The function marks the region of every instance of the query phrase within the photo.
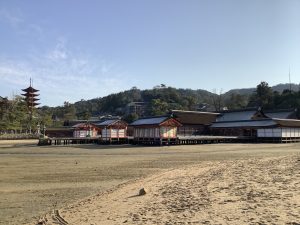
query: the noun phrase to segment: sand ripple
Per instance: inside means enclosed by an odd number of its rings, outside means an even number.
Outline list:
[[[140,224],[162,224],[166,225],[177,224],[286,224],[294,225],[300,224],[300,155],[293,155],[288,157],[284,157],[244,160],[239,160],[223,162],[209,162],[170,171],[154,175],[145,179],[122,185],[108,192],[103,193],[84,200],[67,208],[60,210],[60,216],[70,224]],[[53,224],[52,215],[46,215],[40,222],[44,224]],[[145,187],[148,192],[143,196],[136,196],[141,187]]]

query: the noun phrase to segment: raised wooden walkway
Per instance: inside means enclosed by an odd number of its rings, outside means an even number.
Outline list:
[[[200,135],[198,136],[178,136],[178,144],[182,145],[195,144],[202,144],[221,143],[237,143],[252,142],[256,141],[254,137],[234,136],[204,136]]]
[[[44,139],[40,139],[38,145],[65,145],[84,144],[128,144],[133,139],[132,137],[120,138],[101,139],[101,137],[90,137],[80,138],[68,137],[62,138],[64,137],[61,137],[57,138],[52,138]]]
[[[164,138],[163,139],[157,138],[132,138],[134,137],[119,138],[103,139],[100,137],[72,138],[74,137],[40,139],[38,145],[63,145],[86,144],[98,144],[102,145],[113,144],[124,144],[147,145],[187,145],[202,144],[225,143],[287,143],[300,142],[300,138],[261,138],[242,136],[202,136],[179,136],[176,138],[170,138],[172,139]]]
[[[56,138],[40,139],[39,145],[62,145],[85,144],[98,144],[102,145],[109,144],[126,144],[149,145],[184,145],[201,144],[224,143],[237,143],[252,142],[256,142],[256,139],[251,137],[226,136],[179,136],[175,138],[170,139],[166,138],[161,139],[157,138],[141,138],[135,139],[132,137],[121,138],[101,139],[101,137],[72,138],[72,137],[61,138]]]
[[[267,138],[258,138],[257,137],[256,142],[261,143],[295,143],[300,142],[300,138],[298,137],[272,137],[274,138],[270,137],[265,137]]]
[[[65,138],[59,137],[60,138],[56,138],[40,139],[39,141],[39,145],[63,145],[80,144],[97,144],[99,140],[99,138],[95,137],[78,138],[66,137]]]

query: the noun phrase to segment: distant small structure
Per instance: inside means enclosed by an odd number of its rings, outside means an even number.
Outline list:
[[[128,103],[125,108],[126,115],[133,114],[135,114],[139,116],[140,117],[142,117],[146,115],[147,111],[147,110],[149,106],[148,102],[130,102],[132,103]]]
[[[152,88],[154,89],[166,89],[167,88],[166,84],[159,84],[161,85],[157,85]]]

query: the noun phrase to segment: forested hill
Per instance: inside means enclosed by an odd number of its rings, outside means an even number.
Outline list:
[[[179,89],[174,88],[163,85],[147,90],[140,90],[136,88],[122,92],[95,99],[78,101],[73,104],[65,102],[63,106],[53,107],[44,106],[37,109],[33,116],[32,126],[36,126],[39,123],[48,126],[61,126],[66,120],[82,119],[87,120],[93,117],[106,116],[110,115],[115,116],[120,116],[129,122],[140,116],[162,115],[166,113],[171,109],[210,111],[230,110],[241,109],[251,107],[263,107],[263,109],[272,110],[297,108],[300,115],[300,94],[299,85],[292,85],[292,91],[289,90],[289,85],[277,85],[271,89],[266,82],[262,82],[254,89],[240,89],[232,90],[224,94],[220,93],[216,94],[203,90]],[[23,97],[17,96],[11,100],[0,97],[0,130],[24,130],[28,125],[28,111]],[[131,110],[134,105],[143,108],[142,112],[135,113]]]
[[[234,89],[222,94],[222,93],[215,94],[205,90],[178,89],[162,85],[152,89],[142,90],[135,88],[126,91],[113,94],[100,98],[97,98],[89,100],[83,100],[70,104],[66,102],[64,106],[56,107],[41,107],[42,111],[55,115],[59,118],[66,119],[74,119],[72,118],[85,119],[92,116],[107,115],[116,115],[123,116],[128,113],[128,104],[134,102],[143,102],[148,105],[145,114],[146,116],[164,114],[170,109],[194,110],[209,111],[217,111],[225,107],[229,109],[236,109],[256,106],[255,100],[253,100],[256,88],[240,89]],[[279,92],[280,95],[285,90],[290,88],[289,84],[279,84],[270,88],[271,91]],[[292,89],[297,93],[299,89],[299,85],[292,84]],[[283,108],[288,106],[282,105]],[[271,104],[269,107],[272,108]]]
[[[151,115],[163,114],[167,110],[171,108],[175,109],[192,110],[196,110],[207,105],[211,105],[214,94],[204,90],[178,89],[170,87],[160,87],[156,88],[147,90],[140,90],[136,88],[132,88],[131,90],[109,95],[105,97],[93,99],[85,101],[84,100],[74,103],[77,115],[80,117],[83,117],[87,110],[91,115],[95,116],[101,114],[105,114],[122,115],[126,113],[126,107],[129,103],[136,102],[143,102],[148,105],[146,114]]]
[[[229,91],[224,94],[226,96],[230,96],[232,94],[249,95],[253,94],[253,92],[257,89],[255,88],[246,88],[242,89],[233,89]],[[271,87],[273,91],[277,91],[277,92],[281,93],[285,90],[286,90],[290,89],[290,84],[279,84]],[[291,88],[292,90],[296,92],[300,90],[300,85],[295,84],[291,84]]]
[[[148,103],[149,108],[147,114],[152,115],[162,114],[168,109],[197,110],[209,111],[219,110],[218,101],[222,101],[223,106],[229,105],[232,108],[238,108],[238,106],[233,107],[234,101],[236,96],[241,99],[240,107],[245,107],[248,103],[249,97],[255,93],[256,88],[236,89],[231,90],[225,93],[214,93],[204,90],[178,89],[170,87],[158,86],[157,88],[145,90],[134,88],[130,90],[109,95],[101,98],[97,98],[89,100],[82,100],[74,103],[77,117],[81,118],[88,115],[96,116],[100,114],[107,114],[124,115],[126,105],[132,102],[143,102]],[[271,87],[273,91],[281,93],[290,88],[290,84],[278,84],[278,85]],[[293,91],[297,92],[300,88],[300,86],[296,84],[291,85]]]
[[[142,90],[135,88],[126,91],[113,94],[100,98],[97,98],[89,100],[82,100],[71,104],[65,101],[64,106],[54,107],[49,107],[45,106],[40,108],[40,111],[49,114],[49,113],[63,120],[74,119],[74,118],[81,119],[86,119],[91,117],[109,115],[128,116],[128,108],[130,103],[138,102],[146,105],[144,116],[165,114],[170,109],[195,110],[215,110],[212,106],[217,95],[207,91],[203,90],[178,89],[162,85],[152,89]]]

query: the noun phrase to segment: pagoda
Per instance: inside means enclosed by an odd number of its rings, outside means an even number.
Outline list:
[[[35,107],[36,106],[40,104],[40,103],[37,102],[39,99],[35,97],[39,96],[38,92],[40,91],[38,90],[33,88],[32,85],[32,81],[30,78],[30,86],[28,88],[24,89],[21,90],[25,93],[20,94],[24,96],[25,96],[25,102],[26,102],[29,114],[29,121],[30,125],[33,117],[33,111]],[[31,126],[30,128],[30,133],[31,131]]]

